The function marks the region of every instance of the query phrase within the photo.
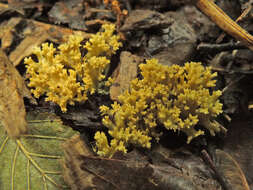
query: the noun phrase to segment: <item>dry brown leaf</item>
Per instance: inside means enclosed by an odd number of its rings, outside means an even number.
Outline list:
[[[194,190],[203,189],[199,187],[203,187],[207,190],[220,189],[218,184],[213,183],[208,185],[200,182],[200,184],[195,183],[195,181],[203,181],[199,179],[202,177],[207,178],[199,174],[203,171],[199,171],[198,176],[192,176],[192,171],[194,168],[190,169],[186,168],[177,168],[168,164],[165,164],[161,166],[149,163],[143,159],[136,161],[132,159],[130,160],[124,160],[103,158],[91,156],[80,156],[81,161],[82,159],[81,169],[88,172],[93,175],[92,181],[96,186],[94,187],[98,190],[129,190],[127,189],[136,190],[165,190],[169,189],[186,190],[190,189]],[[187,169],[187,173],[183,171]]]
[[[16,70],[14,66],[10,63],[7,57],[4,52],[0,49],[0,90],[1,88],[0,95],[0,120],[5,128],[9,136],[14,138],[18,137],[22,134],[26,133],[27,129],[27,123],[25,119],[26,113],[23,100],[23,94],[26,92],[24,82],[22,78]]]
[[[10,51],[10,48],[15,48],[14,50],[10,52],[9,58],[15,67],[27,56],[31,55],[34,47],[39,46],[44,42],[48,40],[52,41],[56,43],[61,43],[65,41],[69,35],[78,33],[84,37],[86,40],[90,35],[84,32],[78,31],[73,31],[73,30],[40,22],[21,18],[14,17],[6,21],[2,22],[0,26],[0,36],[2,48],[4,50]],[[16,36],[23,36],[21,41],[16,39]],[[15,47],[10,46],[20,41],[20,43]],[[19,33],[17,33],[16,27],[18,27]],[[22,26],[26,26],[23,29]]]
[[[221,190],[221,187],[216,180],[212,178],[212,175],[201,159],[193,155],[189,152],[174,152],[164,148],[161,148],[157,151],[151,153],[148,157],[136,150],[134,150],[125,155],[118,154],[112,159],[98,157],[93,155],[89,148],[79,136],[74,136],[64,144],[65,157],[63,167],[64,165],[64,178],[72,190],[94,189],[99,190],[112,190],[116,189],[125,190],[129,189],[134,190],[148,189],[152,190],[175,189],[179,190],[194,189],[194,190],[201,189],[212,190],[214,189]],[[152,164],[147,161],[152,159]]]
[[[15,50],[10,53],[9,58],[12,63],[13,61],[13,65],[16,66],[20,63],[23,58],[32,54],[34,47],[41,45],[44,42],[49,38],[49,35],[45,32],[41,30],[42,31],[37,31],[26,37],[15,49]]]
[[[14,39],[14,37],[11,31],[7,31],[9,32],[5,32],[3,35],[2,42],[2,48],[5,49],[11,46],[12,43]]]
[[[95,186],[92,182],[93,175],[86,171],[81,169],[80,167],[82,162],[79,158],[82,154],[83,156],[88,155],[92,155],[92,153],[87,146],[82,140],[80,136],[81,135],[74,135],[72,138],[65,142],[63,146],[65,155],[63,164],[64,172],[64,179],[66,183],[70,186],[72,190],[80,190],[86,187],[93,187]]]
[[[32,20],[24,19],[17,17],[13,17],[8,20],[1,23],[0,27],[0,31],[1,46],[3,50],[9,51],[8,48],[11,48],[12,44],[19,42],[19,39],[17,40],[16,36],[23,36],[21,41],[10,54],[10,60],[13,62],[14,66],[17,66],[23,58],[30,55],[34,46],[38,46],[42,43],[48,40],[52,41],[56,43],[61,43],[65,41],[69,35],[78,33],[82,35],[86,40],[90,35],[84,32],[78,31],[74,31],[70,29],[62,27],[44,23]],[[19,29],[18,34],[16,27]],[[26,26],[23,29],[22,26]]]
[[[77,31],[67,28],[54,25],[48,24],[45,23],[32,20],[26,20],[28,23],[29,28],[39,28],[39,30],[48,32],[49,37],[48,41],[49,40],[55,43],[59,43],[58,44],[62,43],[66,41],[69,35],[73,35],[76,34],[81,35],[84,39],[88,39],[90,38],[90,34],[82,31]]]
[[[0,26],[0,37],[2,42],[1,46],[3,50],[4,50],[10,47],[13,42],[13,41],[15,38],[13,35],[13,31],[15,30],[14,27],[18,24],[20,23],[21,19],[22,18],[14,17],[12,18],[7,21],[3,21]]]
[[[137,77],[137,73],[138,65],[139,64],[143,61],[143,59],[137,56],[125,51],[126,52],[122,52],[120,56],[120,63],[118,67],[114,72],[113,75],[114,81],[110,89],[110,96],[112,100],[117,100],[118,96],[126,90],[128,90],[130,83],[130,81]]]
[[[124,32],[128,31],[137,30],[144,30],[148,29],[162,27],[160,28],[165,28],[171,25],[174,21],[174,20],[169,17],[167,17],[164,15],[158,12],[149,10],[144,10],[138,9],[140,10],[134,10],[130,12],[128,17],[126,19],[123,26],[121,27],[120,31]]]
[[[26,23],[27,26],[22,30],[24,38],[12,52],[10,53],[9,58],[12,63],[13,61],[13,65],[16,66],[27,56],[31,55],[34,47],[39,46],[44,42],[48,40],[52,41],[56,43],[60,43],[64,41],[69,35],[77,33],[77,32],[66,28],[61,27],[43,23],[36,21],[24,19],[19,21],[25,23]],[[78,33],[82,35],[85,39],[89,37],[89,34],[79,31],[78,31]]]
[[[253,115],[252,113],[246,117],[246,114],[242,112],[239,113],[241,114],[236,117],[233,117],[233,122],[231,122],[228,126],[228,132],[224,140],[224,150],[232,156],[235,161],[239,164],[245,176],[250,187],[250,189],[253,189],[253,150],[253,137],[252,139],[253,134],[252,121]],[[253,89],[248,87],[249,90]]]
[[[22,15],[24,15],[24,10],[20,7],[18,5],[14,6],[10,6],[9,4],[0,3],[0,14],[2,14],[6,12],[16,12]]]

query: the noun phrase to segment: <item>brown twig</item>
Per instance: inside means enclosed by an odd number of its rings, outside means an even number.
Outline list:
[[[232,188],[229,188],[229,186],[222,176],[217,169],[214,164],[211,158],[207,152],[206,150],[202,150],[201,153],[202,158],[206,164],[210,167],[215,174],[217,178],[217,179],[220,183],[223,189],[225,190],[229,190]]]
[[[204,51],[210,53],[219,53],[225,51],[229,51],[237,49],[243,49],[247,48],[241,43],[239,42],[233,43],[235,42],[230,42],[228,43],[218,44],[214,44],[200,43],[197,48],[197,50],[202,51]]]
[[[242,18],[245,18],[249,13],[252,7],[252,6],[250,3],[247,8],[245,8],[241,15],[237,18],[235,22],[239,22],[240,21],[244,19]],[[220,43],[222,41],[226,34],[224,32],[217,38],[216,43]]]

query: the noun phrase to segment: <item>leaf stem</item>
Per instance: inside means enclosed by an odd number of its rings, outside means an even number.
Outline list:
[[[28,190],[30,190],[30,162],[28,158],[27,167],[27,182]]]
[[[17,145],[15,152],[12,165],[11,174],[11,189],[14,190],[14,175],[15,171],[16,161],[18,153],[19,148]]]
[[[47,155],[43,154],[31,153],[29,152],[28,154],[32,156],[44,158],[47,158],[51,159],[49,158],[54,159],[58,159],[63,158],[61,156]]]
[[[64,140],[64,141],[68,139],[66,138],[53,136],[49,136],[37,135],[32,135],[26,134],[28,135],[22,135],[22,137],[27,137],[25,138],[30,137],[36,138],[47,139],[53,139],[60,140]]]
[[[0,153],[1,153],[4,147],[9,139],[9,137],[7,136],[2,144],[0,148]]]

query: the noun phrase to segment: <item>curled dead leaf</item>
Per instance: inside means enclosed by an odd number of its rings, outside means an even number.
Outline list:
[[[9,136],[15,138],[27,132],[27,123],[25,119],[26,113],[23,100],[23,96],[25,91],[23,88],[25,88],[23,79],[15,69],[15,68],[9,61],[7,57],[4,52],[0,51],[0,105],[0,120],[2,123]]]

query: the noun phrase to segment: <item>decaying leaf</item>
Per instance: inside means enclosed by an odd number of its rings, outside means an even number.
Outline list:
[[[74,31],[70,29],[65,28],[44,23],[36,21],[25,19],[13,18],[6,22],[0,25],[0,30],[3,30],[3,34],[0,34],[0,38],[2,38],[4,43],[4,48],[10,48],[11,43],[12,44],[15,37],[13,30],[16,31],[13,29],[19,25],[18,29],[21,31],[16,35],[20,36],[24,36],[24,37],[13,51],[10,53],[9,58],[15,67],[27,56],[31,55],[34,47],[39,46],[44,42],[48,40],[58,43],[62,42],[67,39],[69,35],[77,33],[83,36],[85,39],[89,37],[89,34],[79,31]]]
[[[136,30],[144,30],[152,28],[156,28],[158,27],[165,28],[172,24],[174,20],[170,18],[166,17],[160,13],[155,11],[147,10],[143,10],[139,9],[141,10],[135,10],[130,12],[128,17],[126,19],[124,24],[120,30],[123,32],[127,31]]]
[[[109,159],[87,156],[81,156],[82,162],[81,168],[85,171],[87,171],[94,175],[92,179],[93,183],[95,184],[97,189],[104,189],[108,190],[119,189],[126,190],[130,189],[135,190],[165,190],[170,189],[185,190],[189,189],[194,190],[199,190],[201,186],[197,185],[192,178],[192,177],[185,174],[181,170],[174,167],[168,165],[164,166],[165,165],[161,166],[150,164],[142,160],[138,161],[127,160]],[[210,189],[213,189],[215,185],[213,185]]]
[[[245,117],[246,113],[245,115],[242,111],[240,115],[240,116],[236,118],[233,118],[233,123],[232,121],[228,127],[228,129],[229,129],[224,141],[224,151],[225,151],[230,154],[235,161],[239,164],[245,176],[250,187],[250,189],[253,189],[253,150],[253,137],[252,139],[253,134],[252,121],[253,116],[252,113],[246,118]]]
[[[85,30],[87,29],[83,18],[84,10],[85,9],[84,4],[82,0],[75,0],[73,1],[63,1],[57,2],[49,12],[49,16],[56,24],[61,23],[68,24],[70,28],[74,29]]]
[[[177,153],[164,148],[161,148],[150,154],[150,158],[135,150],[125,155],[116,155],[116,157],[112,159],[98,157],[93,155],[93,154],[78,135],[65,143],[64,148],[65,153],[64,166],[64,179],[70,186],[72,190],[96,189],[97,190],[112,190],[116,189],[127,190],[129,189],[134,190],[165,190],[169,189],[186,190],[198,190],[202,189],[211,190],[221,190],[221,187],[217,180],[213,178],[211,173],[201,159],[189,153]],[[148,162],[152,159],[152,163]]]
[[[243,172],[240,167],[238,163],[227,153],[221,150],[216,149],[216,166],[218,170],[228,183],[230,187],[231,190],[250,190],[249,186]]]
[[[34,47],[39,46],[44,42],[48,40],[52,41],[56,43],[61,43],[65,41],[69,35],[77,33],[83,36],[85,39],[89,37],[89,34],[79,31],[74,31],[70,29],[44,23],[32,20],[19,18],[20,17],[14,17],[6,21],[3,21],[0,25],[0,33],[1,45],[2,49],[9,51],[13,49],[12,44],[17,44],[14,50],[10,52],[9,58],[15,67],[27,56],[31,55],[33,51]],[[19,37],[17,40],[17,35]]]
[[[31,96],[25,86],[22,78],[16,70],[14,66],[10,63],[7,57],[4,52],[0,51],[0,106],[0,121],[3,125],[5,129],[10,137],[18,137],[22,134],[26,133],[27,129],[27,124],[25,118],[26,114],[23,99],[23,95]]]
[[[61,145],[64,141],[75,133],[72,129],[67,127],[62,124],[60,119],[54,115],[45,113],[41,113],[37,115],[32,113],[28,113],[27,117],[29,129],[29,134],[23,136],[17,140],[10,139],[4,131],[2,126],[0,126],[0,180],[1,178],[0,187],[1,190],[10,189],[14,190],[25,189],[34,190],[45,189],[49,190],[68,189],[64,183],[62,175],[61,166],[59,161],[62,157],[63,153]]]
[[[14,66],[17,66],[21,61],[24,57],[29,55],[33,52],[34,48],[35,47],[39,46],[49,38],[49,35],[45,32],[41,30],[42,31],[36,31],[26,37],[15,49],[15,50],[10,53],[9,57],[12,62],[13,62]],[[38,29],[37,27],[36,29]]]

